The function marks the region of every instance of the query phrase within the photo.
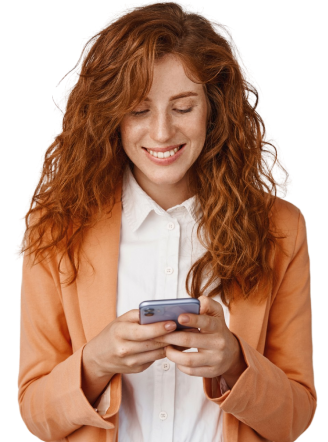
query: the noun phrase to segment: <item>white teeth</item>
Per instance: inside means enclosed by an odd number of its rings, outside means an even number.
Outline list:
[[[164,159],[162,158],[167,158],[174,155],[179,149],[179,147],[176,148],[169,151],[163,152],[157,152],[150,150],[146,149],[151,155],[157,158]]]

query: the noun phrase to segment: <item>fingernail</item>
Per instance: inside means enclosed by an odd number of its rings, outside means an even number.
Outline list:
[[[189,316],[185,315],[181,315],[179,319],[179,322],[182,323],[188,323],[190,320]]]
[[[166,330],[174,330],[176,328],[176,324],[171,322],[172,323],[166,323],[165,326],[164,326]]]

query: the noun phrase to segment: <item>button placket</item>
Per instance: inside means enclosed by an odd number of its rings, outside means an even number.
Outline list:
[[[172,222],[169,222],[167,225],[167,229],[171,231],[172,230],[174,230],[175,226],[176,225]]]
[[[167,361],[163,361],[162,363],[162,367],[164,371],[168,371],[170,368],[170,363]]]
[[[162,420],[166,420],[168,416],[168,415],[165,411],[161,411],[159,414],[159,419]]]

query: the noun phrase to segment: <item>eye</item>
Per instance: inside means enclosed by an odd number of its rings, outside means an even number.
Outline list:
[[[191,112],[192,108],[191,106],[190,108],[186,109],[175,109],[177,112],[182,113],[186,113]]]
[[[133,111],[132,110],[131,115],[137,116],[145,113],[149,111],[148,110],[145,110],[141,111]]]
[[[133,111],[132,110],[131,115],[136,116],[142,115],[148,112],[147,108],[146,110],[140,111]],[[173,109],[176,111],[182,114],[187,113],[192,111],[192,107],[191,107],[187,109]]]

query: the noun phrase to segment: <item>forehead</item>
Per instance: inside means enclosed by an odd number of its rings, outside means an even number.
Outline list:
[[[179,58],[171,54],[167,54],[161,59],[156,61],[154,66],[152,86],[148,95],[145,100],[146,101],[151,100],[152,96],[159,96],[163,94],[171,98],[179,95],[183,92],[189,92],[189,96],[193,96],[195,97],[199,96],[203,93],[203,85],[192,80],[187,74],[183,64]]]

